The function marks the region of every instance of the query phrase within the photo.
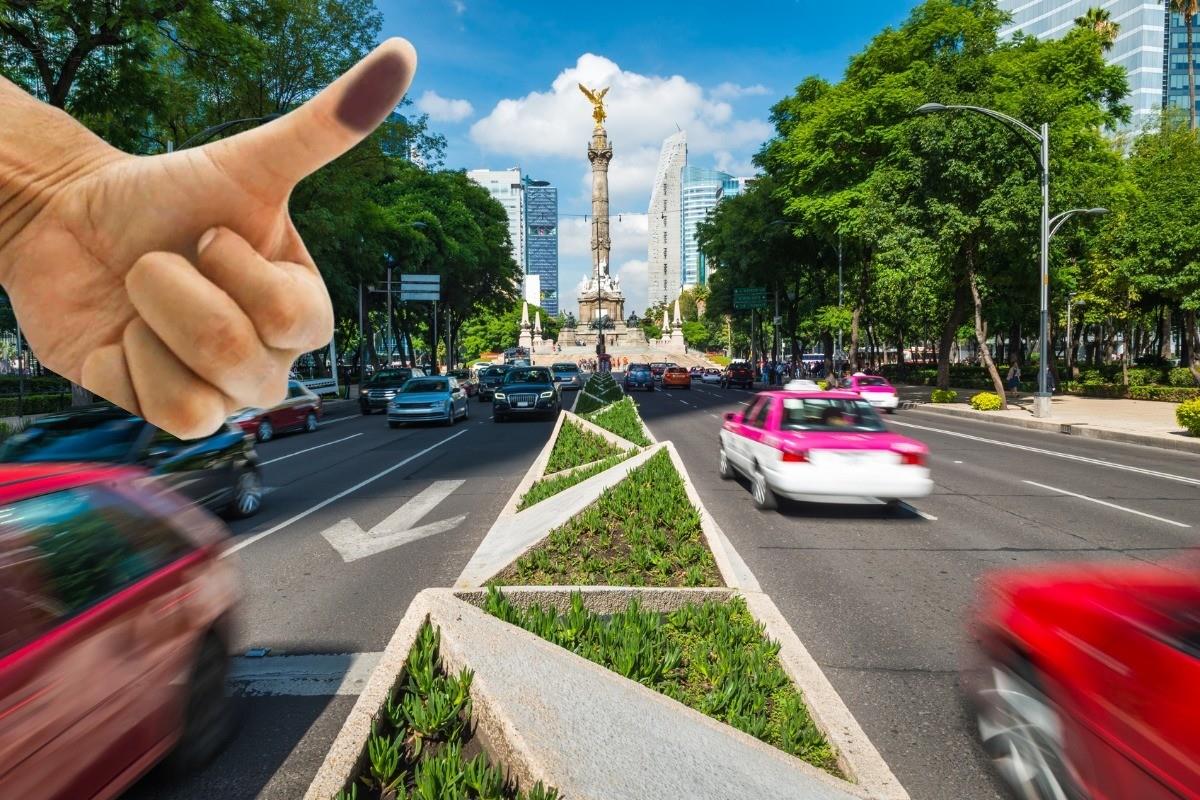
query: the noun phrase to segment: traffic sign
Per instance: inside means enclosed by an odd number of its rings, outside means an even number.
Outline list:
[[[422,274],[401,274],[400,279],[400,297],[401,301],[434,302],[440,300],[440,275]]]
[[[748,309],[763,308],[768,305],[767,296],[767,289],[760,287],[734,288],[734,309]]]

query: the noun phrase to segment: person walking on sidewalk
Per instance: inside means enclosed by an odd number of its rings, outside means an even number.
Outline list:
[[[1007,373],[1006,378],[1006,389],[1007,393],[1015,393],[1019,388],[1021,377],[1021,372],[1020,367],[1017,361],[1013,360]]]

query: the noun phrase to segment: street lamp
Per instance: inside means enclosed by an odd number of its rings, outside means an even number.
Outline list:
[[[184,141],[177,149],[183,150],[190,146],[202,143],[222,132],[232,127],[244,124],[262,124],[281,117],[281,113],[272,113],[261,116],[245,118],[227,121],[209,127],[205,129]],[[172,152],[176,149],[171,141],[167,142],[167,151]]]
[[[1038,391],[1035,398],[1034,413],[1035,417],[1049,417],[1051,412],[1048,384],[1049,350],[1049,323],[1048,314],[1049,296],[1048,255],[1050,235],[1049,194],[1049,132],[1048,123],[1041,123],[1040,132],[1008,115],[992,109],[967,105],[945,105],[938,103],[926,103],[915,110],[916,114],[927,114],[951,111],[967,111],[993,118],[1030,137],[1039,144],[1039,152],[1035,155],[1040,171],[1042,202],[1040,220],[1039,270],[1040,278],[1039,358]],[[1065,221],[1065,216],[1058,223]]]

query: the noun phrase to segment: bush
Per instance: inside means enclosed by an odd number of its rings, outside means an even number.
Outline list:
[[[1137,386],[1129,388],[1129,395],[1130,399],[1175,402],[1185,402],[1193,399],[1200,398],[1200,388],[1193,388],[1162,386]]]
[[[1176,418],[1178,423],[1192,436],[1200,436],[1200,397],[1185,401],[1180,404],[1176,410]]]
[[[1000,410],[1003,404],[1002,400],[998,395],[993,392],[981,392],[971,397],[970,404],[973,409],[980,411],[989,411]]]
[[[70,384],[64,379],[55,375],[43,376],[31,376],[25,375],[23,393],[27,395],[37,394],[70,393]],[[19,391],[20,377],[15,375],[0,375],[0,395],[17,395]]]
[[[931,402],[940,404],[945,403],[952,403],[957,401],[958,394],[955,390],[944,390],[935,388],[931,394]]]
[[[1081,370],[1079,382],[1085,385],[1099,385],[1107,383],[1105,376],[1098,369]]]
[[[1129,387],[1123,384],[1102,383],[1084,384],[1074,381],[1069,381],[1061,384],[1060,389],[1063,393],[1088,397],[1111,398],[1123,398],[1129,395]]]
[[[1170,370],[1168,377],[1168,382],[1171,386],[1178,387],[1195,387],[1196,383],[1195,379],[1190,369],[1186,367],[1178,367]]]
[[[620,386],[610,374],[604,374],[596,373],[591,376],[580,393],[574,408],[575,413],[582,415],[597,410],[622,398],[624,394]]]
[[[0,416],[14,416],[18,414],[34,414],[58,412],[70,408],[71,404],[71,394],[52,394],[26,395],[23,399],[20,412],[18,412],[18,398],[14,396],[0,396]]]
[[[1158,383],[1162,375],[1161,370],[1149,367],[1140,367],[1128,369],[1128,386],[1143,386]]]

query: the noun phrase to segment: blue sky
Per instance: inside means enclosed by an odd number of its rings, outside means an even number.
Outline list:
[[[612,268],[626,288],[627,312],[645,307],[646,213],[659,143],[679,126],[688,133],[690,163],[751,175],[750,158],[770,132],[769,107],[810,73],[837,79],[849,58],[883,27],[900,23],[916,3],[911,0],[874,0],[867,4],[821,0],[691,0],[611,0],[594,11],[577,0],[377,0],[385,18],[383,35],[405,37],[415,44],[421,61],[409,97],[431,116],[432,126],[448,138],[446,167],[502,169],[520,165],[521,171],[559,186],[560,224],[560,290],[563,309],[573,310],[575,287],[589,270],[587,226],[581,215],[589,212],[586,145],[591,125],[589,104],[574,85],[581,80],[593,86],[610,86],[608,130],[615,150],[611,169],[613,228]]]

